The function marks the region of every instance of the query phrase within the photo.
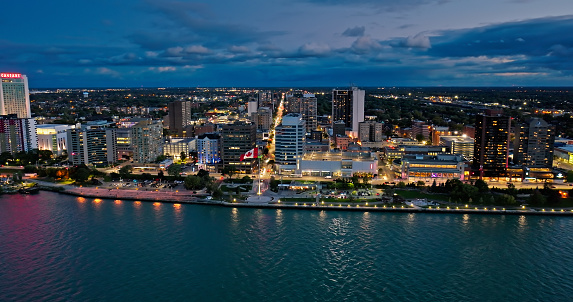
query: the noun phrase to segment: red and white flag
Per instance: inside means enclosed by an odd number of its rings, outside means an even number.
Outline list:
[[[240,161],[243,161],[245,159],[257,158],[258,156],[258,148],[255,148],[248,151],[240,157]]]

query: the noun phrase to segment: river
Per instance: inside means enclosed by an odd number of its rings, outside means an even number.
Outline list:
[[[0,301],[403,301],[570,301],[573,290],[573,217],[514,216],[469,214],[426,214],[235,208],[201,205],[179,205],[76,197],[49,192],[34,195],[4,195],[0,197]]]

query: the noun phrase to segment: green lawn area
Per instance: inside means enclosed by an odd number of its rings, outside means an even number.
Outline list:
[[[426,193],[418,191],[412,190],[400,190],[398,189],[394,192],[405,199],[424,198],[431,200],[448,201],[448,196],[443,194]]]

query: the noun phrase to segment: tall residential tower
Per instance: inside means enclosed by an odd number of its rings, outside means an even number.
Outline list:
[[[31,118],[31,114],[29,94],[28,81],[27,76],[17,73],[0,73],[1,84],[0,87],[0,115],[16,114],[18,118]]]
[[[506,177],[508,164],[509,141],[511,122],[511,118],[504,115],[502,110],[496,110],[488,109],[482,114],[476,116],[474,153],[473,156],[472,171],[472,175],[481,178],[493,178]]]
[[[353,87],[349,90],[332,90],[332,122],[333,124],[339,121],[344,121],[346,128],[350,128],[354,135],[357,136],[359,129],[359,123],[364,121],[364,109],[365,91],[361,90],[356,87]]]

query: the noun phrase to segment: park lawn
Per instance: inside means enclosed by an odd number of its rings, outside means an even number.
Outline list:
[[[442,194],[428,193],[422,192],[415,190],[402,190],[396,189],[395,193],[402,197],[406,199],[425,198],[429,200],[436,200],[443,201],[447,202],[449,198],[447,195]]]

